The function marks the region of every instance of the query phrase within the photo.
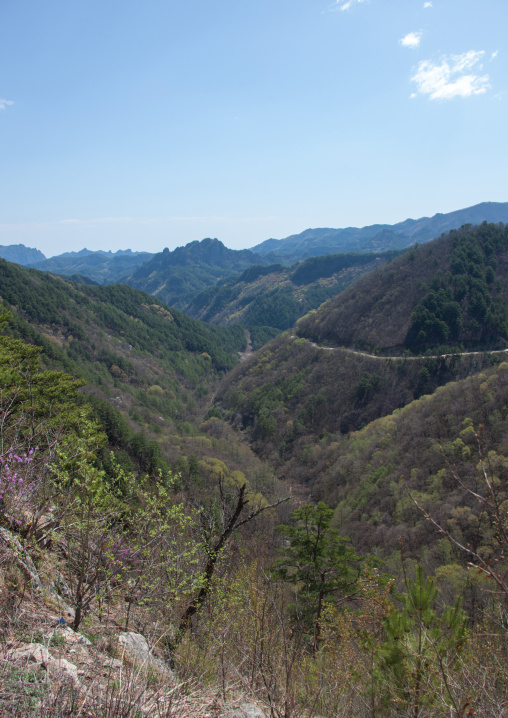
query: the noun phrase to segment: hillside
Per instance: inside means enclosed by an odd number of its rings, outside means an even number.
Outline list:
[[[70,252],[41,261],[35,260],[25,263],[39,270],[67,276],[81,275],[99,284],[110,284],[120,282],[154,255],[146,252],[130,252],[132,250],[112,252],[98,251],[94,252],[85,249],[78,252]]]
[[[464,227],[425,245],[414,248],[384,267],[364,277],[299,324],[298,335],[316,341],[396,355],[406,349],[419,352],[445,345],[460,345],[471,348],[504,348],[507,340],[507,325],[508,267],[505,255],[508,245],[508,227],[501,225],[483,224],[478,227]]]
[[[64,371],[86,381],[85,393],[108,434],[110,444],[125,465],[143,470],[173,467],[180,471],[184,480],[204,480],[213,469],[213,461],[222,459],[224,472],[251,469],[253,479],[271,475],[247,447],[243,447],[227,426],[217,427],[212,420],[201,427],[210,397],[220,378],[238,362],[238,351],[245,349],[244,331],[239,327],[213,327],[192,319],[152,297],[125,285],[87,286],[15,265],[0,260],[0,299],[11,314],[7,330],[10,336],[21,338],[40,347],[43,367]]]
[[[0,297],[10,316],[0,315],[0,438],[4,447],[0,464],[0,715],[59,718],[80,712],[94,718],[126,716],[261,718],[270,715],[357,718],[411,714],[423,704],[429,718],[464,714],[473,693],[477,715],[505,715],[506,632],[500,619],[506,611],[507,490],[508,368],[500,351],[441,356],[370,356],[346,347],[319,346],[308,337],[284,333],[240,365],[237,353],[246,346],[243,328],[208,326],[129,286],[79,284],[0,260]],[[478,331],[493,330],[489,312],[502,321],[504,228],[483,227],[451,236],[450,272],[435,275],[412,309],[421,331],[452,326],[448,303],[458,303],[466,327],[472,306],[486,305]],[[370,273],[374,287],[391,263]],[[419,269],[419,250],[402,260]],[[464,306],[453,296],[454,286],[464,291]],[[308,327],[321,310],[300,322]],[[71,376],[89,381],[84,390]],[[498,341],[486,334],[480,342]]]
[[[452,382],[349,435],[329,437],[313,447],[307,470],[307,481],[315,499],[324,497],[335,506],[335,521],[363,552],[374,549],[385,557],[398,554],[401,539],[408,556],[425,563],[428,571],[432,572],[443,563],[461,562],[460,551],[445,546],[434,525],[422,520],[422,515],[409,496],[406,486],[424,509],[440,524],[449,528],[462,544],[480,546],[478,510],[474,497],[466,492],[466,486],[479,485],[476,469],[481,457],[488,459],[488,471],[494,473],[499,486],[505,492],[508,478],[506,448],[508,436],[507,408],[508,402],[508,364],[504,361],[460,381]]]
[[[156,255],[125,280],[129,285],[153,295],[172,306],[182,308],[198,294],[206,288],[215,284],[220,280],[237,275],[246,268],[263,262],[262,258],[249,250],[232,250],[225,247],[219,240],[207,238],[201,241],[195,241],[171,251],[167,249]]]
[[[216,409],[246,435],[257,453],[277,467],[278,472],[296,485],[304,484],[315,461],[313,448],[329,436],[345,435],[358,430],[448,383],[465,379],[499,361],[502,354],[488,351],[503,351],[506,346],[506,294],[508,287],[505,258],[508,236],[507,227],[485,224],[475,228],[467,227],[410,251],[361,278],[343,292],[299,321],[294,333],[287,332],[267,344],[248,361],[237,367],[225,378],[216,394]],[[450,354],[447,344],[465,346],[463,353]],[[320,497],[329,500],[325,492]]]
[[[508,221],[508,203],[488,202],[445,214],[437,214],[430,218],[408,219],[393,225],[378,224],[360,228],[331,229],[327,228],[309,229],[281,240],[269,239],[251,249],[264,256],[269,255],[270,261],[293,262],[307,257],[340,252],[381,252],[406,248],[418,243],[424,243],[464,224],[479,224],[485,221],[495,223]]]
[[[221,283],[204,291],[190,301],[184,310],[191,316],[214,324],[227,325],[241,323],[249,329],[253,338],[254,349],[260,347],[270,336],[270,330],[284,330],[292,327],[299,318],[331,297],[342,291],[361,276],[393,258],[396,253],[387,253],[378,255],[331,255],[309,259],[288,268],[281,265],[255,266],[245,270],[238,279]]]

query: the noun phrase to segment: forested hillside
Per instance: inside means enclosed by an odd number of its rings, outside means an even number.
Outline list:
[[[298,319],[312,309],[316,308],[327,299],[339,293],[364,274],[392,259],[398,253],[393,252],[377,255],[342,254],[311,258],[288,268],[278,264],[265,266],[261,265],[248,268],[235,280],[221,283],[202,292],[186,305],[185,310],[189,315],[215,324],[226,325],[241,323],[250,330],[255,350],[261,346],[278,331],[291,328]]]
[[[211,326],[191,319],[150,296],[124,285],[105,286],[85,286],[33,270],[24,269],[1,260],[0,265],[0,298],[11,313],[6,330],[9,335],[30,342],[41,348],[41,360],[45,368],[62,370],[86,382],[85,392],[108,435],[110,444],[126,467],[152,471],[162,468],[176,467],[185,479],[203,480],[215,470],[213,462],[221,457],[224,473],[251,468],[257,476],[264,476],[265,469],[246,447],[242,449],[228,427],[216,428],[212,422],[200,428],[210,397],[220,378],[237,363],[239,351],[245,347],[244,331],[239,327],[224,328]]]
[[[0,637],[0,715],[58,718],[74,715],[76,705],[92,718],[136,718],[140,715],[186,718],[197,715],[362,718],[501,717],[507,715],[507,630],[508,364],[504,362],[506,338],[506,227],[483,225],[454,233],[375,269],[239,364],[237,355],[247,347],[243,326],[212,326],[190,318],[149,295],[125,285],[89,286],[0,261],[0,296],[5,312],[0,318]],[[287,275],[296,287],[351,269],[331,259],[300,264]],[[241,283],[277,281],[287,270],[260,266],[247,269]],[[120,648],[128,636],[143,639],[147,647],[142,660]],[[461,351],[444,353],[446,343]]]
[[[335,517],[344,533],[352,533],[361,550],[395,552],[405,518],[395,505],[404,498],[401,475],[427,477],[437,472],[435,459],[440,444],[456,440],[469,417],[475,426],[501,426],[505,404],[503,370],[496,368],[503,360],[506,343],[506,252],[508,236],[507,227],[485,224],[475,228],[468,227],[410,251],[364,277],[300,321],[295,332],[286,332],[266,345],[249,360],[228,374],[215,396],[217,410],[248,437],[256,452],[277,467],[277,471],[294,485],[305,486],[314,498],[341,505],[343,511]],[[418,533],[427,529],[420,513],[411,514],[418,538],[404,534],[416,557],[426,540]],[[369,449],[369,438],[379,427],[388,426],[385,442],[391,452]],[[503,452],[504,428],[497,433],[489,429],[487,441],[493,451]],[[389,482],[396,502],[384,510]],[[382,516],[380,533],[372,529],[372,516]],[[423,495],[427,478],[413,484]],[[382,356],[388,350],[399,350],[399,356]],[[442,503],[444,494],[436,492],[433,501]],[[368,483],[371,472],[380,491]],[[359,351],[357,347],[370,349],[374,354]],[[457,347],[451,354],[445,343]],[[426,417],[425,428],[421,428],[423,411]],[[421,429],[426,439],[417,439]]]
[[[505,258],[508,247],[508,226],[485,224],[475,227],[464,227],[425,245],[416,247],[377,271],[366,276],[314,314],[303,319],[298,326],[298,335],[316,341],[396,355],[406,349],[419,353],[426,350],[461,345],[467,348],[489,349],[506,347],[507,331],[508,265]]]

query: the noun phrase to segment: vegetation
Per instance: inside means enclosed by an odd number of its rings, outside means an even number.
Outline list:
[[[292,327],[298,319],[311,310],[317,308],[326,300],[342,291],[361,275],[392,259],[398,253],[389,252],[381,254],[341,254],[307,259],[291,267],[284,267],[280,264],[254,266],[245,270],[237,279],[220,283],[203,291],[189,302],[184,310],[192,316],[214,324],[228,325],[241,323],[246,326],[255,337],[267,336],[267,328],[276,333]],[[255,342],[255,349],[263,345],[259,342]]]
[[[491,349],[506,347],[506,303],[504,293],[507,279],[505,262],[500,261],[508,240],[508,229],[504,225],[484,224],[477,227],[467,226],[422,246],[417,246],[378,270],[365,276],[314,314],[300,320],[297,334],[317,342],[396,355],[408,348],[419,354],[427,351],[431,354],[443,353],[442,346],[455,347],[462,343],[466,348]]]
[[[412,323],[406,339],[406,345],[419,349],[451,342],[469,345],[473,343],[492,344],[498,337],[508,337],[508,317],[507,306],[499,286],[495,282],[495,270],[498,265],[497,257],[505,250],[508,243],[508,227],[484,224],[472,231],[453,237],[449,271],[445,274],[438,272],[432,281],[430,289],[412,312]]]
[[[115,253],[99,251],[95,252],[84,250],[80,252],[68,253],[48,259],[35,257],[29,262],[22,262],[40,270],[66,276],[73,279],[75,275],[82,278],[81,282],[95,284],[109,284],[122,281],[125,277],[130,275],[138,267],[150,259],[153,255],[146,252],[140,252],[120,251]]]
[[[303,716],[440,718],[507,715],[507,604],[508,368],[500,351],[440,356],[430,343],[415,348],[435,353],[418,356],[402,349],[398,357],[362,354],[347,347],[317,347],[327,314],[362,303],[367,277],[300,323],[297,336],[282,333],[240,365],[236,357],[247,341],[242,327],[209,327],[130,287],[82,285],[0,262],[0,294],[10,313],[1,319],[0,357],[0,648],[16,641],[45,640],[51,649],[65,651],[56,638],[40,638],[33,618],[54,611],[93,640],[104,679],[104,656],[118,631],[132,629],[148,636],[161,659],[175,667],[181,686],[210,690],[216,701],[226,701],[238,692],[256,697],[273,717]],[[386,305],[386,348],[395,335],[394,313],[404,312],[407,337],[412,322],[425,317],[416,334],[446,324],[449,341],[491,347],[502,340],[504,276],[499,260],[505,228],[485,226],[460,232],[395,259],[369,276],[373,294],[389,286],[392,300],[406,290],[410,298],[402,308]],[[77,709],[93,717],[155,712],[177,718],[174,687],[160,688],[165,701],[149,704],[119,691],[113,679],[102,684],[108,703],[92,703],[93,690],[76,685],[63,694],[39,675],[17,677],[0,662],[0,708],[15,715],[71,716]],[[363,323],[355,337],[366,344],[383,329]],[[486,307],[480,334],[469,333],[481,298]],[[246,277],[265,282],[275,273],[254,267]],[[336,338],[346,324],[337,312]],[[210,702],[191,715],[212,711]],[[454,291],[466,287],[462,300]]]

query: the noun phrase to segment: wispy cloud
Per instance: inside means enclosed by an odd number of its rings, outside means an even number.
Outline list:
[[[0,110],[4,110],[7,106],[10,106],[14,104],[14,102],[10,100],[5,100],[7,99],[0,98]]]
[[[492,52],[491,56],[491,60],[493,60],[498,56],[499,52],[499,50],[495,50],[497,51]]]
[[[484,51],[471,51],[458,55],[453,55],[443,58],[439,64],[428,60],[420,62],[415,73],[410,79],[417,84],[417,92],[411,96],[426,95],[432,100],[441,99],[452,99],[458,97],[466,98],[475,95],[483,94],[490,88],[488,75],[477,74],[482,70],[481,61],[484,55]]]
[[[410,48],[417,48],[420,44],[423,33],[420,31],[416,32],[411,32],[401,39],[400,42],[402,46]]]
[[[367,0],[334,0],[334,2],[326,9],[331,12],[336,11],[346,11],[350,9],[354,6],[361,3],[365,2]]]
[[[433,7],[433,3],[430,1],[426,1],[428,2],[424,2],[423,8],[425,9]]]

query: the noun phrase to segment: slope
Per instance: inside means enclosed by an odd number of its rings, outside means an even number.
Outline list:
[[[239,351],[245,347],[244,331],[239,327],[226,328],[209,326],[170,309],[157,299],[125,285],[86,286],[0,260],[0,296],[2,303],[11,313],[8,330],[11,335],[39,346],[44,367],[62,370],[87,382],[84,392],[108,434],[111,446],[124,466],[150,472],[170,466],[181,472],[182,480],[200,482],[216,470],[216,461],[222,461],[225,476],[231,470],[250,471],[253,479],[271,475],[246,447],[242,447],[229,428],[212,419],[201,426],[210,398],[220,378],[237,363]]]
[[[33,248],[29,248],[22,244],[16,245],[0,246],[0,258],[3,258],[10,262],[14,262],[21,265],[29,265],[33,263],[45,260],[45,255],[37,249]]]
[[[257,453],[271,462],[279,472],[297,485],[304,485],[313,457],[313,447],[329,435],[345,434],[357,430],[447,383],[463,379],[498,361],[506,345],[506,296],[508,281],[504,259],[508,238],[507,227],[486,224],[476,228],[465,228],[405,254],[363,277],[339,295],[299,321],[294,334],[286,333],[266,345],[248,361],[234,369],[223,381],[216,395],[217,410],[246,435]],[[447,340],[466,345],[467,350],[453,354],[441,346],[447,329]],[[442,332],[431,335],[436,325]],[[422,341],[420,332],[426,332],[426,340]]]
[[[288,268],[279,264],[264,266],[258,265],[245,270],[239,278],[204,290],[185,307],[185,311],[191,316],[216,324],[227,325],[241,323],[249,329],[252,335],[254,348],[259,348],[269,336],[271,330],[284,330],[293,326],[296,320],[345,288],[359,277],[393,258],[396,253],[386,253],[378,255],[330,255],[309,259]]]
[[[386,266],[360,280],[299,324],[298,334],[314,341],[396,354],[408,349],[419,352],[445,345],[461,345],[471,348],[501,348],[507,345],[507,314],[508,272],[505,257],[508,246],[508,226],[485,224],[475,227],[466,226],[443,237],[409,251]]]

